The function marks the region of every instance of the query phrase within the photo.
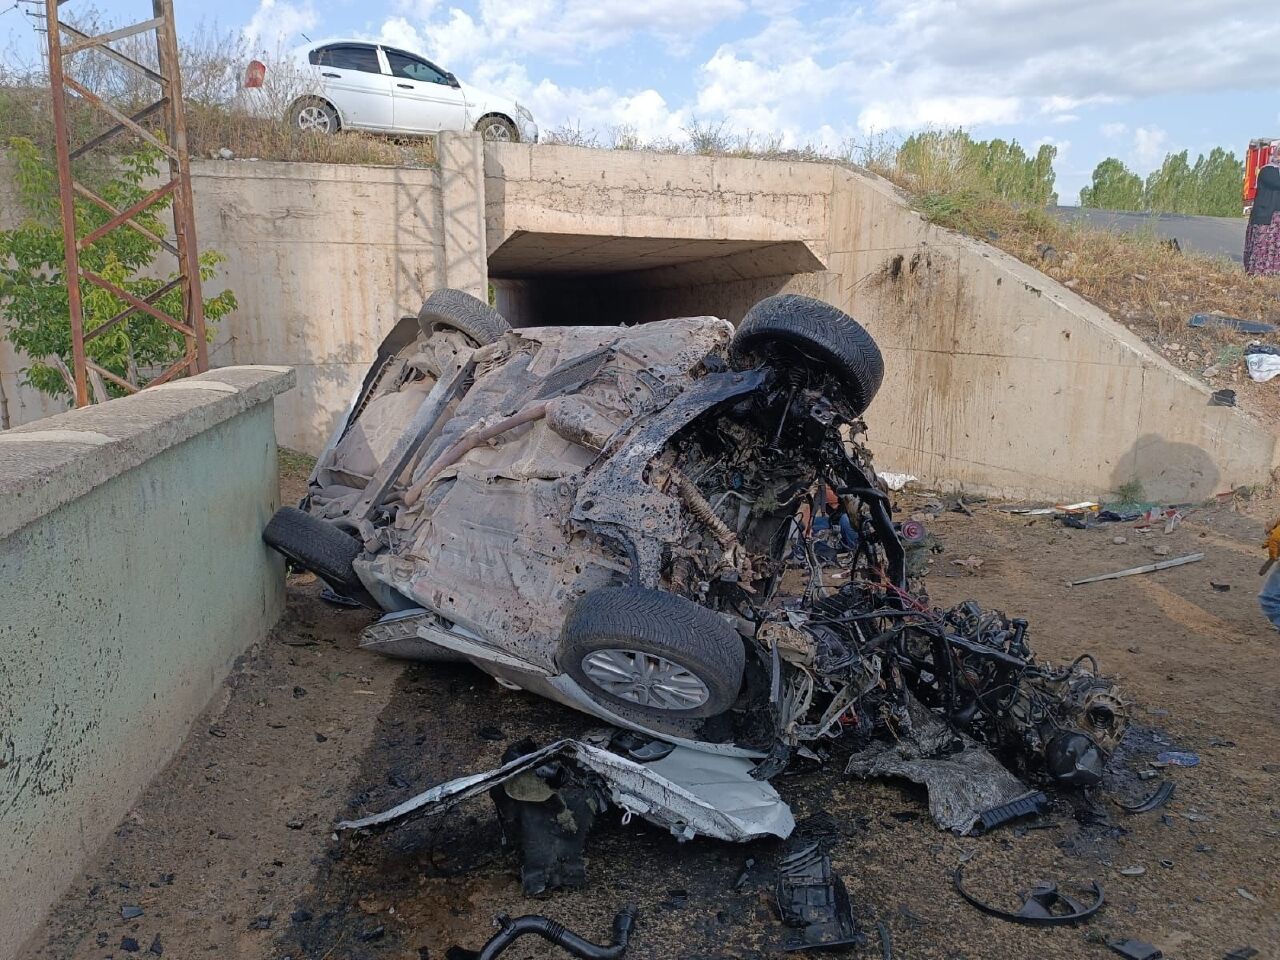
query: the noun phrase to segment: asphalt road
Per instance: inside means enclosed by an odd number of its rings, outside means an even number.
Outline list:
[[[1216,217],[1114,211],[1064,206],[1052,208],[1055,215],[1064,220],[1081,220],[1095,228],[1128,232],[1150,231],[1164,238],[1176,238],[1183,251],[1194,251],[1211,256],[1222,256],[1241,264],[1242,259],[1246,218]]]

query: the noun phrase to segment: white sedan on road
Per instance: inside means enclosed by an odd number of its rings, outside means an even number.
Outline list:
[[[477,130],[486,140],[536,142],[539,132],[530,112],[516,101],[462,84],[455,76],[421,56],[381,44],[353,39],[329,39],[297,49],[291,64],[269,70],[260,60],[251,62],[244,83],[256,112],[284,113],[286,121],[305,131],[331,134],[343,128],[399,134],[428,134],[443,130]]]

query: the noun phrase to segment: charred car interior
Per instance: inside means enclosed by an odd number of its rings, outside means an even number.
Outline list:
[[[791,833],[790,813],[769,782],[791,765],[841,762],[852,775],[905,777],[927,785],[934,818],[962,833],[1034,811],[1046,788],[1086,788],[1097,783],[1128,722],[1124,699],[1088,653],[1060,666],[1036,660],[1028,623],[970,601],[945,610],[931,605],[922,575],[920,523],[895,521],[890,492],[873,467],[861,418],[881,385],[883,359],[868,331],[833,306],[794,294],[760,301],[737,327],[712,317],[679,318],[633,327],[549,327],[513,330],[488,304],[444,289],[393,330],[316,467],[302,505],[280,509],[263,535],[267,542],[345,597],[384,614],[363,634],[362,645],[390,656],[469,662],[498,681],[591,714],[605,726],[597,737],[511,751],[502,768],[443,784],[386,812],[340,825],[368,829],[445,808],[481,791],[574,809],[582,830],[550,853],[530,847],[528,818],[508,809],[501,818],[510,840],[524,844],[526,890],[577,882],[581,834],[609,804],[661,824],[682,839],[700,834],[731,840]]]

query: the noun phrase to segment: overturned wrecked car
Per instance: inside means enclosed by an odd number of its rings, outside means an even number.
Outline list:
[[[301,507],[280,509],[264,533],[266,541],[342,595],[386,614],[364,632],[363,645],[393,656],[470,662],[505,686],[528,690],[599,718],[623,736],[533,748],[496,771],[458,780],[352,826],[387,824],[556,764],[606,784],[610,800],[688,837],[700,832],[732,840],[790,831],[790,818],[768,782],[794,759],[846,755],[853,774],[903,776],[929,784],[938,823],[963,831],[1035,793],[1023,780],[1080,786],[1096,783],[1126,724],[1124,703],[1088,655],[1062,667],[1035,661],[1026,623],[968,602],[946,611],[932,608],[911,556],[923,539],[918,523],[895,524],[890,498],[859,438],[884,371],[880,351],[866,329],[829,304],[798,295],[773,296],[756,304],[738,326],[707,316],[630,326],[511,328],[493,308],[459,291],[440,290],[392,331],[318,463]],[[972,774],[936,776],[938,763]]]

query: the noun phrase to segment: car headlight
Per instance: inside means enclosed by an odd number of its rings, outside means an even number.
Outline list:
[[[533,122],[533,117],[531,113],[527,108],[517,102],[515,105],[515,112],[524,120],[531,123]]]

